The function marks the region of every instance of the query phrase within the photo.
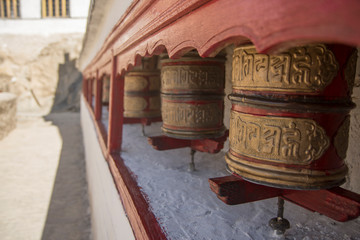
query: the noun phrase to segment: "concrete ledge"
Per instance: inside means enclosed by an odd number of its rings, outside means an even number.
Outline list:
[[[16,126],[16,97],[14,94],[8,93],[2,92],[4,93],[0,93],[0,140],[7,136]]]

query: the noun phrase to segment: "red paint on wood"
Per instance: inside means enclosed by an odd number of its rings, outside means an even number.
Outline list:
[[[91,107],[92,107],[92,96],[93,88],[92,90],[93,84],[93,80],[92,78],[88,80],[88,86],[87,91],[88,89],[87,95],[87,99]]]
[[[259,185],[251,183],[237,177],[231,175],[224,177],[212,178],[208,180],[210,185],[211,190],[215,193],[220,200],[229,205],[233,205],[251,202],[275,197],[281,195],[281,189],[272,188]]]
[[[98,75],[96,79],[95,78],[96,84],[95,101],[95,119],[97,120],[101,120],[102,110],[102,89],[103,81],[101,77],[100,79]]]
[[[281,49],[308,42],[316,42],[341,43],[351,45],[360,45],[360,30],[358,26],[360,19],[360,2],[356,0],[348,0],[345,5],[341,0],[329,2],[325,0],[312,1],[312,0],[295,1],[279,0],[269,1],[255,0],[251,1],[243,0],[220,0],[216,1],[194,0],[170,0],[168,1],[139,1],[133,4],[131,8],[109,35],[100,51],[86,69],[85,72],[97,71],[95,69],[102,69],[111,58],[111,49],[114,49],[114,54],[121,57],[122,61],[118,63],[118,72],[124,72],[130,65],[135,66],[136,56],[148,56],[154,54],[158,54],[166,48],[171,57],[179,57],[190,49],[196,48],[202,57],[213,56],[218,50],[231,43],[253,42],[260,52],[265,52],[271,49]]]
[[[148,137],[148,142],[154,149],[162,151],[162,150],[166,150],[182,148],[189,147],[191,146],[191,141],[189,140],[185,140],[172,138],[165,136],[156,136],[154,137]]]
[[[224,135],[220,137],[211,139],[207,139],[191,140],[191,147],[194,151],[195,150],[202,152],[213,153],[217,153],[224,147],[224,143],[227,139],[229,131],[227,130],[226,130]]]
[[[312,211],[318,212],[333,219],[338,221],[343,222],[357,218],[360,214],[360,195],[350,191],[343,189],[339,187],[329,189],[313,191],[298,191],[284,190],[283,198]]]
[[[269,187],[249,182],[239,177],[231,175],[223,177],[209,179],[210,188],[217,196],[221,200],[226,204],[233,205],[256,201],[279,196],[300,206],[312,211],[318,212],[335,220],[343,222],[357,218],[360,214],[360,195],[350,191],[337,187],[329,189],[315,190],[308,191],[302,190],[292,190]]]
[[[166,136],[162,136],[148,137],[148,142],[154,149],[162,151],[163,150],[168,150],[182,148],[189,147],[194,150],[202,152],[212,153],[216,153],[220,151],[223,147],[224,143],[226,140],[228,135],[228,131],[226,131],[226,133],[222,137],[211,139],[188,140],[182,139],[177,139]]]
[[[110,88],[109,111],[109,124],[108,141],[108,145],[107,143],[109,153],[115,152],[119,152],[121,149],[122,138],[123,116],[124,86],[124,78],[117,75],[116,66],[116,57],[114,57],[112,61],[113,67],[111,76],[110,81]]]

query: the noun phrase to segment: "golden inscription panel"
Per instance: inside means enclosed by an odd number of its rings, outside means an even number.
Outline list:
[[[230,121],[230,132],[229,134],[230,148],[234,151],[244,156],[264,160],[281,163],[305,165],[317,159],[319,159],[329,146],[329,139],[322,127],[318,125],[315,121],[308,119],[281,117],[257,116],[232,111]]]
[[[127,91],[140,91],[146,88],[148,84],[148,82],[146,78],[139,76],[127,76],[125,77],[124,90]]]
[[[314,92],[322,90],[329,85],[338,72],[338,64],[333,53],[322,44],[291,48],[287,52],[277,55],[258,54],[253,46],[245,46],[234,49],[233,62],[232,83],[234,89],[245,90],[262,90],[275,91],[298,92]]]
[[[185,103],[179,103],[169,102],[162,100],[162,116],[164,124],[172,126],[182,127],[197,128],[216,127],[216,125],[222,124],[223,117],[222,113],[222,109],[220,108],[218,103],[213,103],[198,105],[193,105]]]
[[[166,90],[177,89],[181,89],[190,90],[198,89],[202,90],[207,89],[218,89],[224,87],[224,71],[220,68],[216,66],[164,66],[161,70],[161,76],[162,92],[166,92]]]

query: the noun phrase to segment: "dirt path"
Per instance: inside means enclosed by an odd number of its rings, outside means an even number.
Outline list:
[[[83,148],[81,130],[78,113],[55,113],[45,117],[27,116],[19,117],[16,129],[0,142],[0,235],[2,240],[25,239],[68,239],[90,239],[90,219]]]

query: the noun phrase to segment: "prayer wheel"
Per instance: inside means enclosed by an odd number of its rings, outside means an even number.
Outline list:
[[[151,58],[143,58],[141,66],[135,68],[130,72],[125,75],[124,90],[124,118],[157,118],[161,116],[160,97],[160,71],[156,68],[157,62],[157,57]]]
[[[109,104],[109,100],[110,84],[110,78],[109,76],[105,76],[103,79],[103,85],[102,92],[103,90],[102,97],[102,101],[103,105],[108,106]]]
[[[232,103],[229,134],[230,148],[225,158],[229,168],[235,175],[239,175],[245,179],[257,183],[274,187],[294,189],[320,189],[329,188],[340,185],[344,182],[347,168],[344,162],[347,148],[350,117],[349,112],[354,106],[351,100],[351,94],[354,81],[356,62],[356,54],[353,48],[336,45],[313,44],[312,45],[296,47],[277,55],[258,54],[253,46],[244,46],[236,48],[233,56],[232,93],[229,97]]]
[[[168,136],[179,139],[194,139],[215,138],[223,135],[225,131],[223,123],[224,95],[224,86],[225,74],[224,67],[225,57],[221,55],[214,58],[201,58],[195,50],[188,53],[179,59],[170,59],[164,55],[161,60],[161,93],[162,115],[163,122],[162,129],[163,133]]]

